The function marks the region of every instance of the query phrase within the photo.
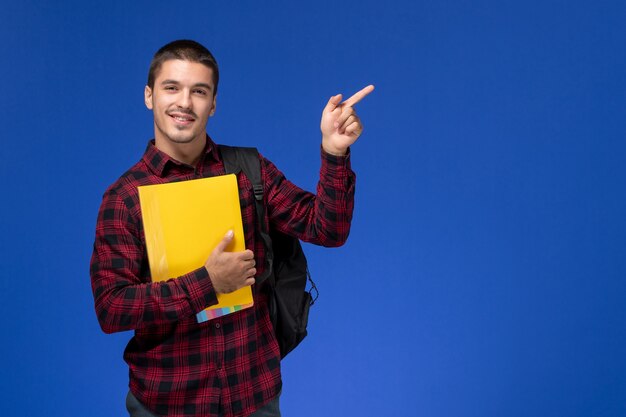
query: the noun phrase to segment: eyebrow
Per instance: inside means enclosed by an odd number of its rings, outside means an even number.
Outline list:
[[[211,91],[213,90],[213,87],[210,85],[206,83],[197,83],[192,86],[194,87],[203,87]],[[167,79],[159,83],[162,85],[173,84],[178,85],[181,83],[175,80]]]

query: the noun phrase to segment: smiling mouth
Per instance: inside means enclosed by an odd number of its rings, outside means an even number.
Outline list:
[[[176,122],[180,124],[185,124],[183,125],[191,124],[191,123],[196,120],[192,117],[187,115],[173,114],[169,114],[170,117]]]

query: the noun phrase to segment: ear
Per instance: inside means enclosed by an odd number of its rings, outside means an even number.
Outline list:
[[[146,84],[144,91],[144,101],[146,106],[149,110],[153,110],[152,97],[152,89],[147,85]]]
[[[211,117],[213,116],[216,110],[216,103],[217,95],[215,94],[213,98],[212,108],[211,109],[209,115]]]

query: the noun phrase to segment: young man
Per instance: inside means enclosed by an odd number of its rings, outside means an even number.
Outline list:
[[[255,225],[254,198],[245,174],[238,175],[246,248],[244,252],[225,252],[233,233],[228,233],[212,251],[204,266],[164,282],[152,282],[150,277],[137,186],[193,179],[224,174],[224,167],[217,146],[206,133],[207,120],[215,113],[219,75],[217,63],[209,51],[197,42],[182,40],[165,45],[153,57],[145,90],[145,104],[154,114],[154,140],[150,141],[142,158],[106,190],[98,216],[94,249],[91,262],[91,278],[97,316],[102,329],[108,333],[129,330],[136,331],[125,349],[124,358],[128,364],[130,380],[127,407],[131,416],[279,416],[278,399],[281,389],[280,356],[269,315],[267,297],[255,284],[255,277],[264,273],[264,247]],[[330,247],[342,245],[348,236],[353,207],[355,176],[350,167],[348,150],[363,131],[353,106],[374,89],[369,86],[342,103],[340,94],[331,98],[323,111],[321,123],[322,141],[320,181],[315,195],[296,187],[267,159],[260,156],[267,218],[270,227],[305,241]],[[195,315],[207,307],[217,303],[217,294],[231,292],[244,286],[253,286],[254,307],[198,324]]]

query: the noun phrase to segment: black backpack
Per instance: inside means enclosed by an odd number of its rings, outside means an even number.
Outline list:
[[[252,184],[255,200],[257,222],[266,252],[266,269],[263,275],[257,278],[257,284],[268,281],[270,315],[280,349],[282,359],[299,344],[307,334],[307,328],[309,309],[314,303],[318,295],[317,287],[310,277],[305,256],[300,243],[298,239],[272,230],[268,230],[264,220],[265,214],[265,207],[263,201],[263,188],[259,155],[256,148],[234,147],[219,145],[226,173],[238,174],[242,170]],[[311,285],[311,289],[307,291],[307,280]]]

